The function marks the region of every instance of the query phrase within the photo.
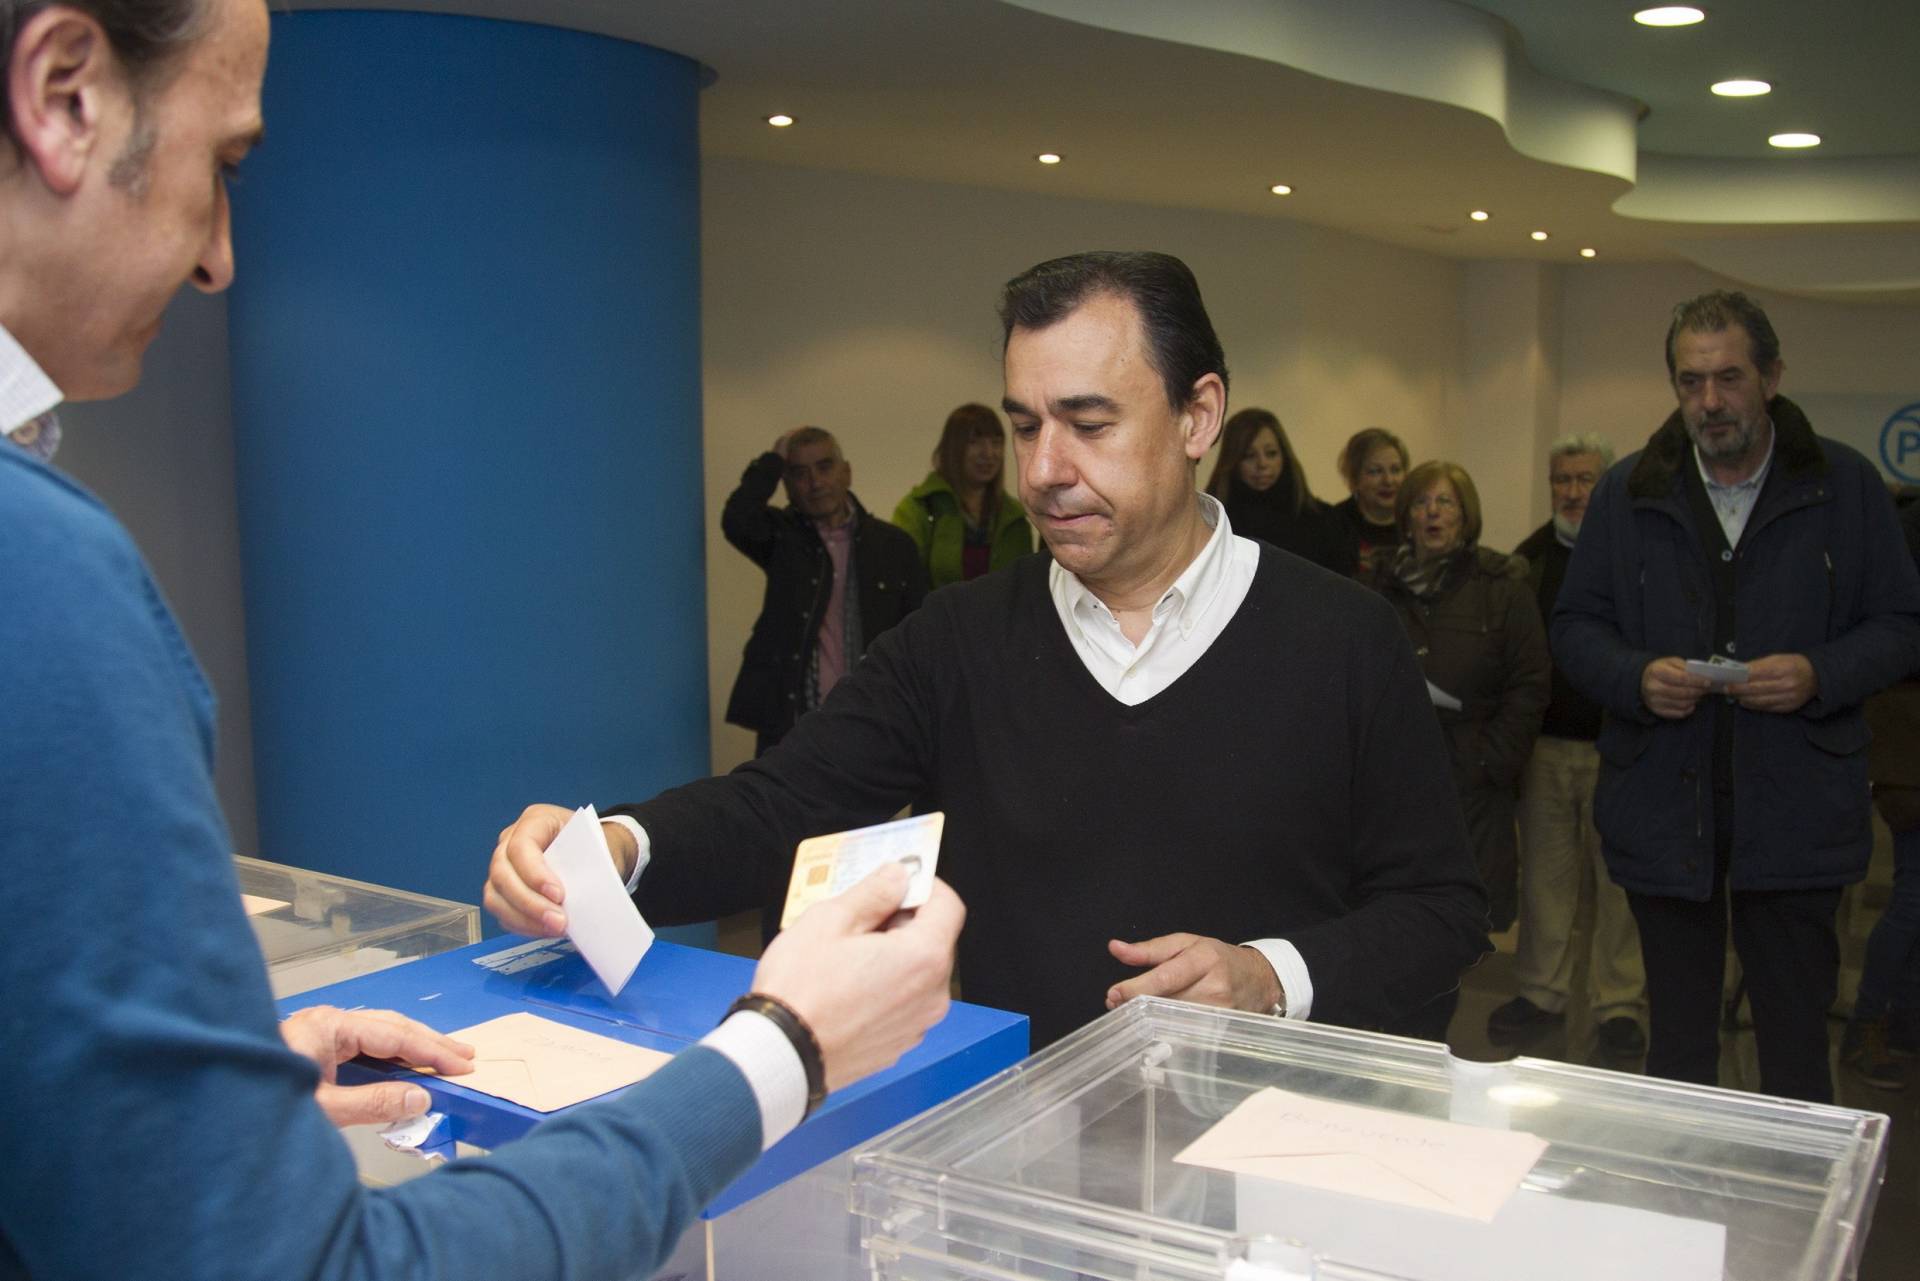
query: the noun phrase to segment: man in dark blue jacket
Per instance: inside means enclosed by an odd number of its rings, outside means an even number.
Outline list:
[[[1611,875],[1629,894],[1645,953],[1651,1031],[1649,1074],[1710,1084],[1717,1083],[1719,999],[1729,916],[1753,1011],[1763,1091],[1820,1102],[1832,1099],[1825,1020],[1838,983],[1835,918],[1841,887],[1864,876],[1871,848],[1863,699],[1920,665],[1920,578],[1902,546],[1892,505],[1876,469],[1850,447],[1816,436],[1801,409],[1776,393],[1782,370],[1778,341],[1764,312],[1741,293],[1710,292],[1675,308],[1666,355],[1679,406],[1643,449],[1610,469],[1593,498],[1552,621],[1552,652],[1570,679],[1605,707],[1594,815]],[[1745,678],[1722,683],[1689,670],[1688,659],[1745,663]]]

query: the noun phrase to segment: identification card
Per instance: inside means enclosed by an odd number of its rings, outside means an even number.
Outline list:
[[[944,812],[934,812],[874,826],[809,838],[799,844],[781,922],[783,930],[811,905],[843,893],[886,862],[898,862],[907,867],[911,879],[901,909],[915,908],[926,902],[931,891],[944,824]]]

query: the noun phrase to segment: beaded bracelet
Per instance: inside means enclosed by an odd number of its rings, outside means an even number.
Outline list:
[[[814,1113],[826,1095],[824,1063],[819,1044],[811,1028],[789,1005],[777,998],[761,993],[749,992],[736,1000],[727,1010],[727,1017],[741,1011],[755,1012],[769,1019],[787,1036],[802,1064],[807,1084],[807,1100],[803,1120]]]

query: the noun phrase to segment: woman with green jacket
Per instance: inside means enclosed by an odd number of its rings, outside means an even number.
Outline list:
[[[996,412],[981,403],[962,404],[949,415],[933,457],[934,469],[897,507],[892,520],[915,540],[928,571],[931,588],[966,580],[1003,567],[1033,550],[1032,529],[1018,500],[1003,490],[1005,428]]]

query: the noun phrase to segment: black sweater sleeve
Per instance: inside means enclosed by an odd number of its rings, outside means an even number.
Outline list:
[[[1313,986],[1312,1019],[1356,1027],[1381,1027],[1457,985],[1461,974],[1488,951],[1486,895],[1474,867],[1469,839],[1449,767],[1449,755],[1410,644],[1389,605],[1379,600],[1351,652],[1358,671],[1349,710],[1353,748],[1349,817],[1351,871],[1350,910],[1341,916],[1286,935],[1305,961]]]
[[[652,856],[634,897],[647,919],[667,924],[705,920],[778,901],[784,893],[796,845],[806,837],[884,822],[926,792],[932,767],[934,731],[931,689],[913,658],[938,640],[935,620],[922,609],[874,640],[864,659],[836,685],[821,708],[801,718],[776,748],[724,776],[702,780],[666,792],[645,804],[612,806],[605,813],[632,815],[648,834]]]

